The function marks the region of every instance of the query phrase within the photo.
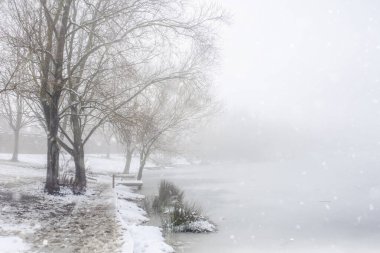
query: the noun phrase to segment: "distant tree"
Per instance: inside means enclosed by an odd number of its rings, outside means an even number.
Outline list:
[[[21,129],[33,123],[35,120],[25,101],[25,97],[24,99],[18,90],[12,90],[14,91],[9,91],[5,93],[0,95],[1,104],[0,111],[2,116],[5,118],[13,132],[14,136],[14,146],[13,150],[12,161],[18,161],[19,147],[19,141],[20,133]]]
[[[131,162],[136,149],[136,139],[137,125],[136,121],[138,117],[136,114],[138,105],[135,100],[133,105],[128,107],[124,107],[123,109],[118,111],[118,113],[113,114],[110,118],[110,124],[113,126],[115,135],[118,139],[118,142],[124,146],[125,156],[126,161],[124,167],[123,173],[128,174],[130,173]]]
[[[131,164],[133,156],[136,150],[136,132],[137,128],[136,124],[131,122],[131,120],[127,120],[124,118],[117,118],[114,116],[112,121],[116,130],[116,133],[119,138],[119,142],[124,145],[125,149],[125,159],[126,159],[124,167],[123,173],[128,174],[130,173]]]
[[[190,82],[181,82],[169,81],[166,84],[146,91],[144,96],[140,97],[138,108],[133,110],[135,113],[131,119],[127,119],[119,118],[120,130],[122,138],[127,146],[127,159],[125,173],[129,171],[129,162],[128,155],[138,150],[139,158],[139,165],[137,178],[140,180],[147,161],[152,153],[178,153],[177,144],[183,134],[185,134],[195,124],[199,124],[201,120],[206,118],[214,112],[216,107],[210,95],[210,86],[208,82],[194,84]],[[132,115],[127,113],[126,115]]]
[[[107,123],[104,123],[100,130],[102,138],[103,138],[106,144],[106,158],[109,159],[111,158],[111,147],[112,141],[114,134],[112,126],[108,123],[110,122],[105,122]]]
[[[8,46],[0,43],[0,47],[5,50],[0,55],[0,113],[7,122],[9,126],[12,130],[14,135],[14,146],[13,150],[12,161],[18,161],[19,147],[19,138],[21,129],[29,125],[35,120],[29,109],[26,102],[26,98],[23,97],[23,87],[28,82],[25,76],[26,73],[25,62],[20,55],[22,51],[18,49],[11,51]]]

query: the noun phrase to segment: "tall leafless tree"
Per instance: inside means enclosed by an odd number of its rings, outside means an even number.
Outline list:
[[[118,1],[117,9],[112,5],[112,1],[99,0],[96,8],[90,17],[90,25],[82,34],[76,29],[72,30],[80,35],[81,41],[86,41],[83,52],[75,50],[75,40],[71,42],[68,47],[71,56],[69,60],[82,59],[81,55],[85,54],[86,58],[72,66],[79,66],[79,72],[73,79],[69,78],[67,101],[71,122],[69,132],[64,133],[66,142],[60,142],[67,152],[73,155],[76,167],[76,174],[77,192],[82,192],[86,186],[84,159],[84,146],[91,137],[93,133],[113,115],[127,106],[147,89],[152,86],[163,84],[168,80],[187,80],[197,78],[200,72],[199,67],[200,60],[204,55],[193,54],[192,48],[211,42],[203,32],[207,23],[222,18],[213,13],[208,13],[196,18],[180,20],[178,15],[171,17],[170,11],[175,5],[178,9],[181,4],[177,1],[135,1],[131,6],[129,1]],[[193,45],[187,50],[172,47],[169,43],[178,40]],[[86,55],[87,51],[93,51],[92,55]],[[103,17],[107,17],[107,22],[102,22]],[[211,44],[207,44],[207,49],[212,49]],[[187,54],[179,55],[184,50]],[[97,37],[92,36],[96,31]],[[63,115],[67,114],[63,109]],[[152,11],[156,14],[151,15]],[[111,4],[111,13],[109,9]]]
[[[205,71],[203,61],[213,49],[214,27],[223,17],[222,13],[210,7],[196,8],[189,8],[189,2],[178,0],[97,0],[93,1],[81,0],[33,0],[29,1],[11,0],[3,8],[8,16],[6,26],[2,28],[4,41],[10,46],[24,51],[23,60],[27,61],[28,69],[33,85],[30,89],[33,98],[37,99],[47,134],[47,172],[45,188],[48,193],[55,193],[59,191],[58,181],[59,155],[61,146],[74,158],[76,172],[74,192],[83,193],[86,188],[86,176],[84,160],[84,147],[95,131],[113,115],[139,97],[149,87],[163,84],[170,80],[197,80]],[[204,54],[198,54],[200,47]]]
[[[15,48],[21,48],[28,52],[25,58],[29,64],[30,72],[34,80],[37,87],[38,99],[41,106],[45,122],[47,133],[47,171],[45,187],[46,191],[52,194],[59,191],[58,179],[59,157],[60,148],[58,143],[59,111],[62,93],[67,81],[64,69],[65,57],[65,46],[68,35],[68,30],[72,0],[53,1],[42,0],[38,1],[8,1],[6,8],[9,17],[8,26],[5,32],[7,42]]]

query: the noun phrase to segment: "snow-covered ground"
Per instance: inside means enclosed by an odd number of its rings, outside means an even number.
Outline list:
[[[218,232],[209,234],[176,234],[168,241],[183,244],[175,248],[177,252],[196,253],[212,252],[223,253],[249,253],[254,252],[267,253],[288,252],[301,253],[305,252],[320,253],[380,253],[380,161],[377,154],[359,153],[334,155],[313,155],[296,160],[254,163],[231,163],[175,167],[157,170],[149,169],[144,172],[144,184],[141,194],[147,195],[156,194],[160,180],[165,179],[173,182],[185,190],[185,198],[198,203],[206,215],[218,225]],[[160,229],[143,223],[147,220],[146,213],[136,205],[143,196],[124,186],[117,186],[115,191],[101,191],[94,186],[95,182],[91,182],[88,194],[75,201],[75,196],[51,202],[50,197],[44,198],[40,195],[42,184],[37,184],[45,177],[44,156],[28,155],[20,155],[21,162],[15,167],[13,163],[0,161],[0,187],[19,191],[1,193],[0,242],[3,251],[7,252],[33,252],[36,248],[40,250],[55,244],[53,238],[47,238],[41,229],[48,221],[53,222],[58,220],[52,216],[73,212],[73,221],[79,221],[80,215],[85,209],[76,203],[96,203],[93,198],[99,198],[98,204],[103,203],[105,199],[112,199],[111,203],[116,204],[114,215],[114,224],[118,229],[111,233],[117,241],[110,245],[126,252],[171,252],[171,247],[164,243]],[[109,160],[101,156],[89,155],[87,163],[97,177],[98,183],[111,185],[110,173],[122,171],[124,159],[122,156],[114,156]],[[25,204],[31,201],[37,203],[35,206],[40,208],[38,217],[33,215]],[[19,201],[18,214],[12,206],[6,207],[3,203],[11,200]],[[75,243],[79,234],[71,232],[66,240]],[[67,221],[57,222],[61,234]],[[100,238],[110,238],[108,233],[103,233]],[[50,214],[49,209],[53,203],[55,207]],[[0,158],[9,158],[9,155],[0,155]],[[86,224],[91,229],[91,222]],[[113,224],[110,218],[107,223]],[[105,223],[103,219],[98,225]]]
[[[138,207],[135,202],[144,199],[143,195],[132,193],[130,188],[122,185],[116,186],[117,204],[120,219],[122,222],[122,227],[125,233],[125,242],[123,246],[123,252],[129,253],[169,253],[174,252],[173,248],[166,244],[162,235],[161,230],[157,227],[145,225],[143,223],[148,221],[145,211]]]
[[[139,253],[166,253],[173,252],[172,248],[166,244],[159,228],[142,224],[148,220],[146,213],[136,205],[144,196],[132,192],[133,190],[125,186],[117,185],[114,191],[111,187],[111,174],[122,172],[125,159],[121,156],[115,156],[111,159],[107,159],[100,155],[86,155],[86,162],[91,171],[93,180],[89,180],[88,191],[84,196],[73,196],[68,189],[66,196],[50,196],[43,193],[43,183],[46,172],[44,168],[45,160],[45,155],[20,155],[20,162],[14,163],[7,160],[11,156],[7,154],[0,154],[0,198],[1,202],[0,227],[0,252],[10,253],[17,252],[108,252]],[[62,164],[68,161],[68,157],[62,156]],[[137,167],[135,161],[132,166]]]

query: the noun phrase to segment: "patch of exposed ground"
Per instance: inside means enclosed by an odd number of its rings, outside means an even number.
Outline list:
[[[83,196],[75,196],[71,194],[65,194],[61,196],[51,196],[43,193],[42,177],[34,176],[30,177],[30,173],[21,173],[25,170],[36,170],[32,168],[15,168],[20,170],[19,176],[10,178],[8,173],[3,176],[2,164],[0,163],[0,236],[17,236],[30,245],[28,252],[98,252],[120,252],[121,244],[121,232],[115,213],[114,197],[110,185],[99,183],[90,183],[88,193]]]

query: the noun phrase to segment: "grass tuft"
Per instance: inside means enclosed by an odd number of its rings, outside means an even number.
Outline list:
[[[164,180],[162,180],[159,187],[159,194],[153,200],[152,207],[154,211],[158,212],[158,213],[167,211],[166,209],[170,207],[174,207],[177,203],[182,203],[183,201],[184,196],[184,192],[182,191],[176,186],[172,183]]]
[[[177,186],[170,182],[164,180],[160,182],[159,191],[159,195],[151,199],[147,199],[143,204],[148,213],[152,211],[160,216],[164,229],[169,232],[192,232],[196,233],[207,232],[211,232],[215,231],[215,226],[209,222],[207,218],[203,216],[200,208],[194,204],[184,201],[184,192]]]

